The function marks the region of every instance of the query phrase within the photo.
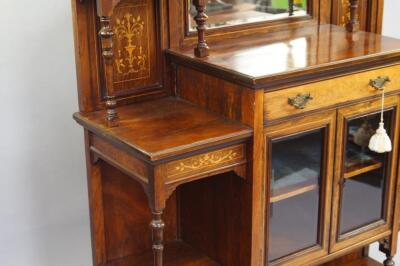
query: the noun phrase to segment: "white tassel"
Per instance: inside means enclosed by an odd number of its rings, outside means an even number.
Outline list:
[[[383,153],[392,151],[392,146],[391,141],[384,127],[384,123],[380,121],[379,126],[379,127],[376,131],[376,133],[371,137],[368,148],[372,151],[374,151],[378,153]]]
[[[381,114],[381,122],[380,120],[379,126],[375,133],[371,138],[368,146],[370,150],[379,153],[383,153],[392,151],[392,144],[390,139],[384,127],[383,115],[384,111],[384,89],[382,92]]]

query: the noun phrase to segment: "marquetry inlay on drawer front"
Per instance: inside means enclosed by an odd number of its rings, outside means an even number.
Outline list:
[[[344,104],[360,99],[372,97],[380,95],[380,91],[374,88],[370,84],[370,80],[386,76],[390,78],[390,82],[385,83],[385,92],[392,92],[396,90],[400,90],[400,65],[387,67],[335,78],[281,90],[264,93],[264,120],[269,121],[322,108]]]
[[[220,169],[222,170],[226,168],[232,167],[243,164],[246,162],[245,144],[238,144],[213,151],[178,160],[171,162],[167,164],[167,181],[170,181],[178,179],[183,176],[187,177],[191,176],[200,175],[212,171],[217,171]]]

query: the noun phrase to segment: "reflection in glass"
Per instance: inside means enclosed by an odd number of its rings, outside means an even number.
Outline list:
[[[379,123],[380,118],[380,114],[378,113],[355,119],[349,121],[347,127],[346,148],[343,179],[340,220],[340,234],[344,234],[361,227],[383,219],[384,215],[383,210],[385,195],[387,164],[389,153],[380,154],[373,152],[368,149],[369,140],[374,133]],[[390,125],[392,111],[385,111],[384,118],[386,122],[386,127],[389,137],[391,132]]]
[[[270,205],[268,259],[272,261],[282,257],[313,246],[319,243],[318,235],[319,227],[320,191],[322,160],[324,137],[324,129],[319,129],[272,141],[271,164],[271,188]]]
[[[206,7],[206,12],[208,16],[207,28],[215,28],[264,21],[280,19],[290,17],[307,15],[307,0],[209,0]],[[195,8],[192,4],[191,0],[189,0],[189,31],[196,31],[196,24],[193,19],[196,14]]]

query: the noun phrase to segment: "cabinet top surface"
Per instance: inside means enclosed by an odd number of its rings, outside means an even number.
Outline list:
[[[400,62],[400,40],[362,31],[355,33],[348,33],[344,28],[332,25],[321,25],[278,32],[261,34],[254,36],[243,37],[239,39],[233,39],[222,44],[212,44],[209,57],[201,59],[193,56],[193,50],[171,49],[167,52],[173,59],[183,64],[188,64],[209,72],[239,82],[250,87],[260,87],[275,83],[286,82],[291,79],[307,79],[322,73],[334,72],[343,73],[373,66],[377,64],[384,64]]]
[[[105,121],[105,115],[104,111],[99,111],[91,113],[78,113],[74,114],[74,119],[86,128],[95,133],[115,143],[135,152],[148,160],[153,161],[164,159],[174,156],[215,145],[243,139],[252,135],[252,129],[235,122],[229,121],[220,116],[178,99],[174,98],[164,98],[157,100],[144,102],[117,108],[120,119],[118,127],[107,127]]]

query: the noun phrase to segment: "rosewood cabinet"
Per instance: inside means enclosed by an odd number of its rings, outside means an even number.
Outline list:
[[[72,116],[84,128],[93,257],[93,266],[330,266],[381,265],[368,257],[368,245],[377,241],[386,258],[384,266],[393,266],[400,223],[399,135],[400,123],[400,41],[380,35],[383,1],[281,0],[234,1],[230,0],[167,0],[72,0],[79,99],[79,111]],[[368,143],[378,126],[382,107],[386,130],[392,145],[392,151],[377,153],[369,150]]]

